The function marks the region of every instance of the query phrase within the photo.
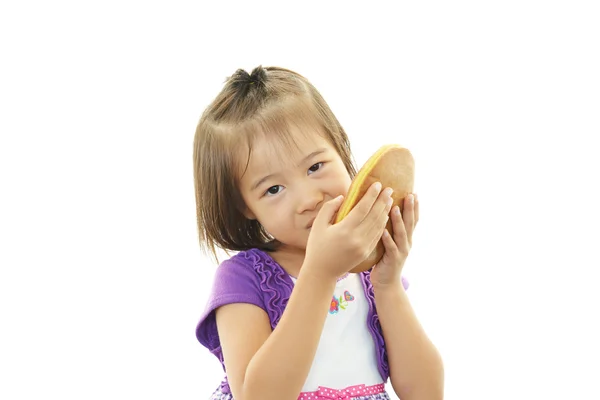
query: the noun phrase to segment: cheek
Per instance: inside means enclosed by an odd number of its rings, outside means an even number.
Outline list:
[[[341,181],[343,181],[342,185],[344,193],[347,193],[351,185],[352,181],[349,175],[346,174],[344,179]]]
[[[268,231],[272,233],[276,231],[280,231],[285,228],[286,225],[289,218],[289,214],[286,210],[286,205],[284,201],[275,201],[261,209],[260,213],[262,217],[258,219],[262,222],[261,223]]]
[[[343,163],[339,171],[338,176],[336,180],[338,187],[337,186],[338,191],[339,191],[345,195],[348,191],[351,185],[352,181],[344,166],[343,167]]]

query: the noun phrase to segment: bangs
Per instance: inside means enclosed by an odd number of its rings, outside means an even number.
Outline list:
[[[317,134],[331,142],[325,130],[326,123],[321,119],[310,101],[297,99],[284,101],[261,112],[251,120],[236,129],[237,133],[229,136],[236,143],[231,143],[237,157],[232,157],[237,161],[236,165],[232,165],[234,171],[238,172],[237,176],[238,180],[244,175],[248,167],[253,146],[257,139],[262,139],[270,146],[268,159],[264,160],[270,168],[271,161],[276,160],[284,164],[292,162],[299,151],[298,138],[313,140]]]

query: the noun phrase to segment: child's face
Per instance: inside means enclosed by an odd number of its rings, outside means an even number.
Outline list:
[[[290,153],[263,138],[255,141],[246,172],[240,180],[240,191],[247,207],[245,214],[248,219],[257,219],[272,236],[288,247],[304,250],[310,233],[310,226],[324,203],[340,195],[346,195],[351,183],[351,179],[340,156],[331,144],[316,132],[307,135],[297,135],[298,151]]]

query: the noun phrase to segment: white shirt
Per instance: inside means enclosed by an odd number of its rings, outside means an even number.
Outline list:
[[[378,361],[375,343],[367,324],[367,318],[369,307],[364,291],[361,279],[359,274],[351,274],[338,281],[333,294],[332,303],[321,335],[316,354],[307,378],[301,392],[310,392],[318,390],[319,386],[335,389],[341,389],[358,384],[373,385],[384,383],[378,369]],[[296,279],[292,277],[292,281],[296,284]]]

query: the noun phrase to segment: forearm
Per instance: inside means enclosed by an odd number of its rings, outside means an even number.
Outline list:
[[[308,375],[316,352],[335,286],[335,280],[325,280],[309,273],[303,274],[301,272],[282,317],[273,332],[252,359],[248,366],[244,383],[244,400],[263,399],[296,399]]]
[[[375,291],[375,301],[386,345],[390,371],[390,376],[394,390],[402,400],[443,399],[444,376],[442,360],[437,350],[424,331],[413,310],[402,284],[398,284]]]

